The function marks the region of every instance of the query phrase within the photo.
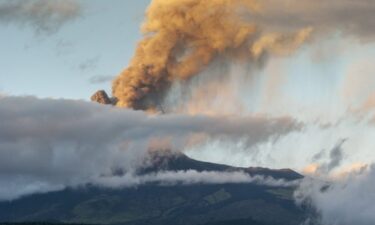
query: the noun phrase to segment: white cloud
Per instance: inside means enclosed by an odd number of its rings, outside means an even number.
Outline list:
[[[204,171],[189,170],[185,171],[165,171],[144,175],[136,176],[132,174],[127,174],[123,176],[113,177],[100,177],[93,181],[93,183],[106,187],[118,188],[122,187],[137,186],[149,183],[156,183],[160,185],[181,185],[204,184],[213,184],[236,183],[251,183],[259,185],[283,187],[294,187],[299,184],[299,180],[292,181],[288,181],[281,179],[275,179],[271,177],[259,176],[252,176],[244,172],[226,172]]]
[[[295,195],[298,204],[306,204],[313,207],[316,211],[321,224],[324,225],[370,225],[375,224],[375,194],[373,190],[375,183],[375,166],[373,165],[367,168],[364,167],[358,171],[343,177],[328,182],[314,179],[304,179]]]

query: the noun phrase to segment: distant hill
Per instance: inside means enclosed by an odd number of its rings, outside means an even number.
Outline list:
[[[241,184],[219,184],[163,186],[154,184],[145,185],[132,188],[114,189],[108,189],[89,186],[78,189],[70,189],[42,194],[37,194],[10,202],[0,202],[0,222],[48,221],[55,223],[146,225],[244,225],[296,225],[305,219],[305,213],[294,204],[292,196],[294,189],[289,187],[270,187],[247,183]],[[288,169],[282,170],[274,170],[263,168],[240,168],[194,160],[180,153],[164,153],[156,152],[151,154],[150,163],[139,171],[140,175],[158,171],[177,171],[190,169],[200,171],[244,171],[252,175],[270,176],[277,179],[293,180],[303,178],[300,174]]]

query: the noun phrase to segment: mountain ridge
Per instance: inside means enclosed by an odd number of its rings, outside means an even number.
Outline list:
[[[261,167],[239,167],[222,164],[207,162],[193,159],[184,154],[180,152],[175,152],[168,150],[164,150],[162,151],[156,151],[150,152],[146,162],[144,167],[138,171],[141,174],[163,170],[168,171],[195,170],[199,172],[205,171],[236,172],[243,172],[247,173],[252,176],[258,175],[265,176],[269,176],[278,179],[293,180],[302,179],[303,175],[300,174],[293,170],[288,168],[276,169],[272,169]]]
[[[296,225],[303,221],[306,216],[305,212],[294,204],[293,195],[294,187],[273,187],[250,183],[199,184],[162,186],[164,185],[150,184],[116,189],[99,187],[88,185],[78,188],[67,188],[63,190],[42,194],[31,195],[11,202],[0,202],[0,222],[13,222],[46,221],[70,223],[125,225],[206,225],[221,225],[225,224],[232,225],[247,223],[249,225]],[[164,171],[184,171],[190,169],[200,171],[243,171],[251,175],[271,176],[277,179],[294,180],[302,178],[303,176],[291,170],[275,170],[254,167],[244,168],[205,162],[192,159],[181,153],[165,154],[151,153],[145,167],[138,171],[139,174],[147,174]]]

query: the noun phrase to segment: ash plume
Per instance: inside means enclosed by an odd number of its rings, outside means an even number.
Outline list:
[[[140,41],[130,64],[113,82],[113,96],[118,99],[117,106],[145,110],[158,110],[166,93],[174,82],[188,80],[197,75],[219,56],[224,56],[232,60],[239,60],[255,62],[260,61],[266,53],[284,54],[288,53],[299,47],[310,35],[312,28],[306,28],[290,33],[263,33],[261,28],[255,23],[246,19],[246,15],[258,13],[262,8],[257,0],[212,0],[208,1],[194,0],[153,0],[146,13],[146,20],[142,27],[144,38]]]

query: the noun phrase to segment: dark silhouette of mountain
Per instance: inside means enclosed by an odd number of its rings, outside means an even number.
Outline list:
[[[63,223],[107,224],[142,225],[240,225],[244,224],[251,225],[296,225],[301,223],[306,215],[303,210],[295,206],[292,195],[294,190],[292,187],[270,187],[249,183],[231,184],[203,184],[166,186],[155,184],[149,184],[131,188],[113,189],[100,188],[90,185],[75,189],[70,188],[60,191],[33,195],[9,202],[0,202],[0,222],[12,222],[45,221]],[[300,174],[288,169],[274,170],[263,168],[240,168],[194,160],[180,153],[174,153],[167,151],[151,153],[144,168],[139,170],[139,174],[145,174],[158,171],[175,171],[186,170],[209,171],[243,171],[252,175],[270,176],[278,179],[293,180],[303,178]]]

